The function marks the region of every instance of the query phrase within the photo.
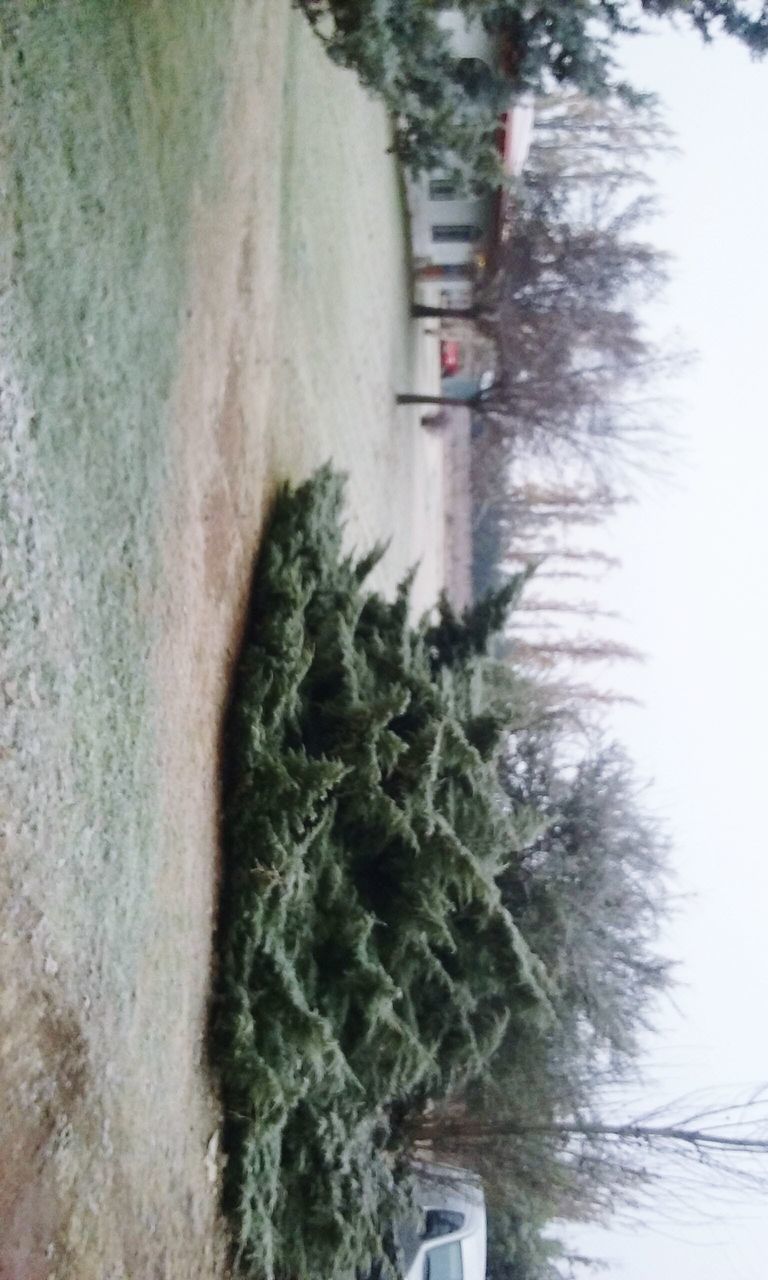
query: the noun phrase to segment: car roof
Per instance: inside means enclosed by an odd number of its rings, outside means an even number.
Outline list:
[[[486,1255],[487,1254],[485,1220],[482,1225],[478,1224],[476,1228],[472,1233],[461,1240],[462,1257],[464,1280],[485,1280],[486,1272]]]
[[[416,1166],[417,1178],[417,1199],[424,1206],[460,1210],[464,1216],[464,1232],[460,1240],[464,1280],[485,1280],[486,1268],[486,1217],[485,1198],[481,1181],[476,1175],[466,1170],[422,1162]]]

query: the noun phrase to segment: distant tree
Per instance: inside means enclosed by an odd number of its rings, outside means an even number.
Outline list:
[[[476,319],[493,338],[498,352],[498,375],[493,385],[462,401],[452,397],[400,396],[400,403],[464,403],[505,433],[523,434],[536,447],[547,448],[556,441],[582,444],[582,435],[591,437],[596,447],[602,439],[613,441],[643,430],[645,398],[638,392],[659,377],[677,370],[683,356],[655,345],[647,336],[634,305],[633,295],[659,285],[664,279],[665,255],[626,234],[647,209],[636,203],[601,225],[577,225],[566,216],[554,222],[548,209],[534,204],[521,210],[499,254],[495,276],[467,317]]]
[[[601,570],[616,568],[621,564],[619,559],[599,549],[559,547],[550,545],[538,548],[524,547],[510,549],[507,557],[511,560],[536,565],[563,560],[569,565],[576,564],[579,569],[551,570],[557,577],[576,574],[581,577],[586,569]]]
[[[556,667],[561,668],[563,664],[608,663],[631,661],[642,661],[642,653],[631,646],[613,639],[591,635],[568,636],[561,634],[555,639],[548,639],[540,634],[534,638],[526,638],[518,631],[513,638],[505,641],[504,653],[526,669],[537,668],[548,670]]]
[[[500,766],[503,786],[516,808],[532,807],[547,820],[540,836],[506,871],[501,880],[503,898],[511,910],[528,923],[530,943],[556,978],[559,1017],[572,1019],[580,1054],[593,1066],[606,1055],[619,1065],[635,1057],[637,1032],[644,1024],[648,1004],[668,980],[669,966],[654,953],[663,907],[667,841],[657,822],[645,812],[631,764],[618,745],[592,747],[574,767],[559,758],[560,744],[547,731],[518,734]]]
[[[666,836],[645,809],[629,760],[615,744],[590,746],[575,763],[566,745],[565,720],[546,714],[540,724],[514,733],[500,762],[500,780],[514,812],[532,814],[531,838],[523,850],[513,852],[499,882],[503,900],[549,975],[549,1018],[517,1029],[503,1040],[487,1075],[446,1108],[438,1107],[415,1122],[414,1137],[431,1143],[440,1160],[478,1168],[487,1179],[490,1198],[535,1222],[544,1217],[583,1220],[603,1216],[619,1203],[640,1193],[646,1183],[633,1160],[576,1158],[577,1126],[592,1122],[606,1088],[634,1075],[640,1033],[651,1023],[654,1003],[670,982],[670,966],[658,952],[658,931],[665,912]]]
[[[529,615],[537,623],[540,619],[540,615],[560,614],[564,613],[571,616],[584,617],[591,619],[600,618],[609,618],[614,619],[618,616],[615,611],[602,609],[595,601],[579,599],[575,600],[559,598],[545,598],[529,595],[526,600],[518,606],[518,622],[526,622]]]
[[[646,296],[655,293],[665,282],[667,257],[648,242],[636,239],[635,231],[653,210],[648,173],[649,157],[672,149],[671,136],[654,102],[631,108],[617,100],[593,100],[579,92],[559,92],[537,101],[536,130],[526,170],[510,207],[501,250],[494,258],[491,272],[478,279],[475,297],[464,307],[443,307],[414,302],[411,313],[418,318],[462,319],[478,323],[488,334],[495,334],[499,305],[510,283],[512,288],[540,289],[546,268],[552,306],[563,297],[563,286],[581,288],[592,302],[611,303],[630,288]]]
[[[647,1222],[656,1215],[674,1221],[677,1214],[706,1213],[709,1199],[730,1205],[752,1197],[763,1201],[768,1190],[768,1108],[765,1091],[759,1089],[751,1099],[710,1105],[684,1098],[648,1115],[613,1120],[590,1111],[560,1119],[516,1118],[499,1107],[495,1116],[482,1119],[458,1109],[426,1119],[419,1133],[434,1144],[445,1161],[453,1151],[471,1165],[496,1169],[495,1186],[512,1181],[524,1187],[523,1178],[531,1178],[535,1205],[537,1182],[543,1195],[561,1196],[555,1214],[565,1220],[606,1222],[618,1211],[628,1218]]]
[[[617,1211],[643,1217],[678,1204],[699,1209],[703,1196],[765,1195],[768,1186],[768,1094],[764,1089],[724,1104],[706,1097],[680,1100],[653,1112],[634,1115],[624,1102],[627,1083],[635,1084],[639,1036],[652,1022],[657,1000],[669,986],[671,968],[658,951],[659,926],[665,915],[666,837],[646,810],[629,762],[621,750],[609,744],[590,748],[577,762],[564,747],[563,732],[544,722],[540,728],[516,732],[501,762],[501,778],[514,811],[538,814],[539,828],[524,850],[514,853],[499,880],[503,900],[548,972],[551,1019],[519,1028],[501,1043],[488,1077],[445,1106],[438,1106],[413,1122],[413,1140],[429,1142],[439,1161],[477,1168],[486,1179],[490,1201],[538,1229],[543,1220],[604,1221]]]
[[[475,451],[472,461],[473,523],[479,526],[491,511],[503,532],[503,542],[513,544],[518,558],[536,559],[535,553],[527,550],[554,531],[557,536],[576,525],[585,528],[599,525],[631,500],[627,495],[618,493],[605,483],[598,485],[581,485],[562,481],[546,486],[529,482],[522,478],[514,457],[500,458],[498,450],[482,448]],[[546,558],[551,559],[556,552],[554,543]],[[524,607],[531,608],[530,598]]]
[[[464,405],[488,427],[485,447],[507,440],[529,454],[586,465],[600,484],[617,471],[648,459],[659,447],[656,398],[661,380],[677,372],[688,356],[670,344],[653,341],[644,325],[638,304],[658,292],[666,277],[666,257],[637,233],[652,207],[647,197],[631,194],[627,186],[632,180],[599,162],[587,164],[560,181],[570,161],[567,145],[534,150],[530,172],[491,269],[465,314],[488,338],[497,352],[495,382],[466,396],[409,393],[398,396],[399,403],[443,406]],[[622,136],[625,126],[622,115],[611,121],[609,136]],[[441,309],[415,305],[415,315],[438,314]],[[497,491],[504,468],[492,467],[490,474]],[[598,127],[598,116],[589,120],[590,138]]]
[[[588,1270],[601,1270],[601,1264],[597,1261],[569,1251],[552,1233],[539,1205],[513,1206],[492,1205],[488,1218],[487,1259],[487,1280],[568,1280],[584,1268]]]
[[[579,0],[579,4],[564,4],[557,0],[495,0],[489,5],[483,0],[457,0],[457,7],[482,20],[487,29],[503,39],[506,57],[506,72],[511,85],[545,91],[555,85],[573,86],[588,94],[602,97],[615,90],[631,102],[638,97],[626,83],[617,78],[614,54],[616,39],[643,33],[642,18],[687,20],[706,41],[721,33],[740,40],[754,56],[763,56],[768,48],[768,5],[756,6],[734,0],[640,0],[640,12],[634,0]]]
[[[768,8],[734,0],[638,0],[572,0],[456,0],[451,7],[461,9],[469,19],[480,22],[501,47],[500,65],[480,75],[452,52],[438,21],[440,7],[420,0],[297,0],[334,61],[354,69],[365,85],[381,94],[395,120],[394,149],[413,172],[450,164],[472,181],[495,184],[501,176],[494,140],[498,112],[513,96],[529,89],[544,95],[559,87],[572,88],[597,99],[614,98],[639,106],[648,98],[625,83],[617,73],[614,54],[617,40],[643,32],[643,20],[676,19],[690,23],[706,41],[722,33],[742,42],[755,57],[763,56],[768,48]]]
[[[650,188],[649,163],[660,154],[674,150],[673,137],[654,98],[646,99],[631,107],[617,97],[591,97],[579,91],[560,87],[553,93],[539,96],[536,101],[535,168],[543,173],[554,170],[565,199],[575,186],[600,176],[603,186],[612,183],[620,188],[631,184],[639,191]]]

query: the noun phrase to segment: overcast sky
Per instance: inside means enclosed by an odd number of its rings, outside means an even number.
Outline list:
[[[650,655],[644,667],[622,673],[622,686],[642,699],[645,709],[616,712],[617,733],[633,752],[642,774],[655,779],[653,806],[666,817],[674,840],[679,891],[694,895],[667,929],[666,951],[681,961],[675,1008],[664,1011],[661,1034],[648,1048],[659,1097],[715,1085],[726,1099],[742,1086],[768,1080],[768,613],[766,583],[768,476],[768,63],[756,64],[732,42],[721,40],[707,48],[686,32],[633,40],[625,60],[630,80],[659,93],[682,154],[659,160],[656,173],[664,215],[653,227],[653,239],[676,257],[664,323],[679,328],[701,357],[676,390],[683,403],[669,416],[684,438],[675,483],[646,487],[641,502],[612,525],[610,543],[625,565],[606,590],[628,620],[624,637]],[[718,1221],[634,1233],[590,1233],[586,1245],[611,1261],[611,1273],[635,1280],[765,1280],[768,1273],[768,1199]]]

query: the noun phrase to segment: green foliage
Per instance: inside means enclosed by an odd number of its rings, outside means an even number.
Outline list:
[[[327,469],[296,491],[285,488],[277,499],[255,584],[253,604],[228,726],[224,832],[226,859],[221,928],[221,966],[215,1034],[227,1116],[227,1199],[237,1221],[239,1260],[252,1275],[344,1280],[381,1251],[381,1224],[391,1217],[398,1194],[397,1160],[399,1123],[408,1112],[479,1077],[509,1028],[541,1018],[547,999],[543,973],[501,900],[497,880],[505,861],[521,843],[514,816],[499,786],[496,763],[503,720],[484,706],[475,661],[519,584],[459,623],[446,609],[435,626],[409,624],[407,581],[391,604],[362,588],[378,552],[358,562],[341,554],[342,482]]]
[[[498,180],[499,173],[494,135],[507,90],[503,77],[490,70],[481,78],[469,75],[461,59],[453,55],[438,21],[438,7],[419,0],[310,0],[298,1],[323,41],[331,59],[356,71],[364,85],[381,95],[394,120],[394,150],[412,173],[448,166],[466,172],[483,184]]]
[[[529,1211],[525,1214],[510,1208],[492,1210],[489,1215],[488,1230],[487,1280],[562,1280],[563,1272],[558,1264],[563,1260],[563,1251],[557,1240],[545,1234],[546,1218]]]
[[[437,622],[427,628],[426,639],[435,669],[442,666],[461,669],[474,658],[487,653],[491,639],[503,629],[505,618],[516,601],[529,574],[524,572],[508,577],[504,583],[481,598],[478,604],[464,609],[461,615],[457,615],[445,594],[441,596],[438,605],[439,617]]]
[[[664,913],[666,839],[643,808],[628,760],[617,746],[593,745],[579,758],[563,750],[563,726],[546,725],[513,735],[501,759],[502,783],[521,828],[525,812],[537,816],[538,825],[499,877],[503,900],[547,970],[553,1018],[545,1024],[522,1023],[503,1039],[487,1076],[469,1087],[463,1098],[464,1113],[429,1117],[430,1135],[439,1158],[471,1166],[483,1175],[493,1207],[493,1246],[489,1252],[490,1274],[498,1280],[552,1280],[560,1274],[556,1246],[542,1228],[553,1221],[603,1221],[619,1203],[633,1205],[646,1176],[641,1165],[622,1158],[612,1147],[578,1137],[579,1124],[599,1111],[604,1089],[635,1077],[639,1031],[649,1025],[653,1003],[669,984],[669,966],[657,953],[657,929]]]
[[[407,1153],[414,1137],[429,1137],[439,1158],[475,1168],[484,1175],[493,1211],[489,1265],[496,1280],[552,1280],[572,1263],[544,1230],[548,1221],[603,1216],[622,1197],[634,1194],[640,1174],[596,1150],[582,1161],[564,1119],[589,1115],[603,1082],[622,1079],[635,1061],[637,1032],[669,974],[654,950],[663,881],[664,841],[640,805],[629,764],[616,747],[591,748],[579,758],[563,748],[564,725],[546,713],[518,731],[535,701],[535,689],[484,653],[523,583],[519,577],[459,619],[444,599],[435,620],[411,625],[406,581],[392,603],[364,589],[379,550],[359,561],[342,555],[340,478],[325,469],[296,492],[286,487],[278,497],[259,568],[227,736],[221,962],[215,1031],[227,1120],[227,1202],[236,1223],[239,1263],[254,1277],[351,1280],[383,1253],[382,1229],[407,1203]]]
[[[687,19],[706,41],[721,33],[737,38],[757,57],[768,50],[768,7],[757,12],[737,0],[641,0],[640,9],[628,0],[455,0],[454,4],[432,4],[422,0],[298,0],[303,9],[324,40],[331,58],[356,70],[363,82],[381,94],[396,120],[396,149],[414,172],[456,162],[480,182],[498,178],[493,142],[495,119],[513,95],[526,91],[549,92],[561,85],[601,98],[615,93],[631,104],[646,99],[617,77],[614,55],[617,39],[642,32],[637,18]],[[498,63],[485,76],[469,75],[450,49],[438,20],[440,8],[461,9],[469,21],[482,24],[498,50]]]

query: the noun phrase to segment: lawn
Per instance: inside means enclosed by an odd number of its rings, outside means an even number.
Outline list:
[[[3,1024],[12,1030],[11,1051],[4,1059],[11,1139],[0,1199],[4,1261],[34,1275],[42,1256],[54,1256],[65,1274],[104,1276],[133,1260],[141,1268],[149,1203],[171,1210],[160,1250],[182,1249],[187,1188],[176,1205],[160,1192],[180,1124],[170,1106],[165,1126],[168,1151],[145,1126],[158,1120],[148,1091],[143,1121],[132,1096],[141,1063],[167,1087],[153,1038],[143,1035],[143,956],[157,927],[180,931],[182,920],[159,924],[154,906],[164,838],[151,657],[157,643],[163,589],[160,537],[163,497],[170,481],[169,410],[184,325],[189,240],[195,204],[216,187],[221,167],[216,142],[232,40],[233,6],[198,3],[138,6],[83,0],[63,6],[22,2],[2,8],[2,158],[3,162],[1,487],[4,605],[0,622],[5,660],[2,794],[8,855],[2,877],[2,905],[15,925],[3,935],[3,972],[14,976],[3,994]],[[188,1177],[191,1208],[211,1228],[202,1177]],[[168,1034],[169,994],[157,1003],[158,1035]],[[112,1153],[124,1144],[134,1149],[124,1168],[117,1171]],[[198,1125],[205,1100],[190,1111]],[[203,1252],[212,1263],[213,1233]]]
[[[81,794],[100,797],[92,842],[68,841],[68,876],[88,876],[88,895],[52,893],[48,911],[83,909],[92,914],[93,871],[116,845],[143,845],[135,795],[147,796],[150,779],[131,776],[140,764],[145,728],[142,658],[151,639],[149,598],[156,585],[157,512],[168,480],[167,413],[183,325],[188,237],[195,193],[217,181],[218,161],[215,142],[230,35],[227,5],[211,6],[202,0],[173,5],[141,6],[82,0],[70,5],[8,4],[3,6],[3,139],[5,204],[3,309],[4,443],[3,519],[12,607],[3,615],[3,643],[22,689],[32,676],[43,708],[55,701],[57,726],[46,726],[47,744],[78,779],[77,793],[65,802],[76,810]],[[104,877],[107,913],[118,886],[122,919],[135,917],[122,890],[118,860]]]
[[[4,652],[0,754],[2,971],[11,977],[0,996],[1,1086],[9,1104],[0,1187],[0,1273],[103,1279],[107,1276],[212,1275],[220,1264],[215,1147],[219,1109],[203,1064],[218,837],[218,737],[260,526],[277,479],[303,476],[328,457],[350,470],[348,539],[363,545],[394,534],[381,585],[390,585],[419,554],[425,558],[416,599],[426,604],[438,584],[439,447],[394,407],[393,392],[412,378],[402,211],[385,116],[348,75],[329,66],[296,12],[271,0],[5,1],[0,12],[0,177],[4,194],[0,228],[0,639]]]

